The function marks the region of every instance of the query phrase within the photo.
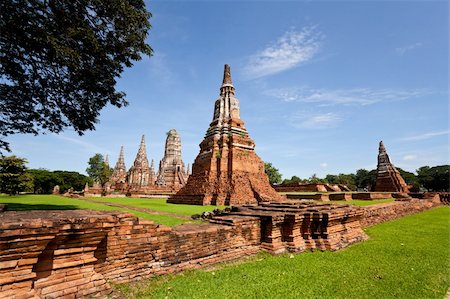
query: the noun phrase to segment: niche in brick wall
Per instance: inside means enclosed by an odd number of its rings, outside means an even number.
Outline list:
[[[108,236],[106,235],[100,242],[97,246],[96,250],[94,252],[94,256],[97,260],[94,266],[94,270],[99,273],[101,273],[105,262],[107,257],[107,252]]]
[[[36,273],[36,277],[33,279],[33,283],[39,279],[45,278],[51,275],[53,268],[54,256],[54,252],[57,247],[60,237],[56,237],[51,240],[40,254],[39,254],[37,262],[32,268],[32,272]]]
[[[269,238],[269,234],[271,234],[272,226],[271,228],[272,224],[271,219],[267,217],[261,217],[260,231],[261,231],[260,236],[262,244],[263,243],[270,243],[271,241]]]

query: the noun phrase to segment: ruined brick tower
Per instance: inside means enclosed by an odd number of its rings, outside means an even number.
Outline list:
[[[188,176],[187,172],[185,170],[185,166],[181,156],[181,139],[178,133],[175,129],[171,129],[167,134],[164,157],[160,162],[157,180],[156,179],[156,184],[160,187],[167,187],[177,191],[186,184]]]
[[[401,176],[399,172],[390,161],[389,157],[384,146],[383,141],[380,141],[379,145],[379,149],[377,169],[377,173],[375,186],[373,191],[382,192],[408,192],[408,188],[404,180]]]
[[[142,137],[140,146],[133,165],[129,170],[128,179],[128,184],[131,190],[141,190],[141,189],[154,184],[154,178],[152,177],[147,156],[146,150],[145,139],[144,134]]]
[[[272,188],[264,171],[264,162],[255,154],[255,145],[244,126],[244,122],[240,118],[240,111],[239,102],[235,95],[235,90],[231,78],[230,67],[225,65],[224,75],[219,98],[215,103],[213,119],[200,146],[200,151],[192,167],[192,172],[185,187],[169,199],[168,202],[204,205],[232,205],[255,204],[261,201],[277,201],[283,198]]]
[[[122,145],[121,147],[118,161],[115,165],[113,172],[107,184],[108,184],[108,188],[113,191],[122,191],[126,189],[127,187],[127,173],[125,164],[124,159],[124,150]]]

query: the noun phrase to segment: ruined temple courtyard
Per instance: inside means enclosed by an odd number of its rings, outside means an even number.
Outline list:
[[[229,66],[225,65],[218,98],[214,103],[212,120],[199,146],[200,150],[190,170],[182,160],[180,135],[174,128],[168,132],[163,157],[156,173],[153,160],[149,163],[144,135],[130,170],[125,167],[123,146],[111,176],[103,185],[97,182],[81,191],[68,190],[61,196],[58,188],[54,187],[54,195],[21,195],[16,197],[0,196],[0,298],[136,298],[194,298],[199,297],[230,298],[359,297],[413,297],[426,298],[444,294],[448,287],[448,232],[449,194],[445,192],[414,192],[391,161],[384,144],[380,140],[372,193],[353,191],[343,184],[293,183],[271,186],[255,143],[244,125]],[[170,191],[170,198],[157,198],[162,191]],[[356,283],[362,287],[348,288]],[[416,285],[428,286],[417,290]]]

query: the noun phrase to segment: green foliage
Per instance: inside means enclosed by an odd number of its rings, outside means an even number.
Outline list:
[[[367,171],[366,169],[360,169],[356,171],[355,178],[355,182],[357,189],[364,190],[368,191],[372,189],[372,188],[375,184],[376,178],[376,170]]]
[[[293,183],[302,183],[306,181],[307,180],[303,180],[299,177],[294,175],[295,176],[293,176],[289,179],[284,179],[282,183],[284,184]]]
[[[33,178],[33,185],[32,192],[36,194],[50,194],[52,191],[55,185],[60,185],[61,183],[57,175],[50,171],[43,169],[31,169],[27,171]]]
[[[122,284],[117,286],[125,298],[302,298],[443,298],[448,289],[448,250],[450,246],[448,216],[450,208],[447,206],[377,225],[366,230],[370,239],[336,252],[307,252],[299,254],[274,256],[262,253],[246,261],[222,265],[209,270],[186,271],[178,275],[158,277],[132,284]]]
[[[282,179],[282,175],[280,174],[279,170],[272,165],[272,163],[264,163],[264,168],[265,172],[269,179],[269,181],[272,185],[281,183]]]
[[[92,183],[92,179],[84,175],[77,172],[71,171],[54,171],[53,173],[58,177],[60,189],[61,191],[65,191],[71,188],[72,188],[79,191],[83,189],[85,187],[86,183]]]
[[[329,174],[326,176],[325,181],[331,184],[341,184],[346,186],[351,190],[356,190],[356,181],[355,183],[356,178],[355,174],[342,174],[342,173],[338,175],[333,175]]]
[[[222,154],[221,151],[222,150],[218,150],[215,155],[216,157],[216,159],[221,159]]]
[[[101,0],[53,1],[39,0],[33,1],[5,0],[0,2],[1,19],[0,24],[0,116],[1,120],[0,135],[5,136],[17,133],[28,133],[37,134],[43,131],[60,132],[65,128],[71,127],[80,134],[87,130],[94,130],[100,110],[110,103],[119,108],[127,104],[125,93],[116,90],[116,79],[119,78],[125,67],[131,67],[133,61],[141,60],[141,54],[152,55],[152,48],[145,42],[150,26],[148,19],[151,15],[146,8],[143,0]],[[0,149],[9,150],[8,143],[0,139]]]
[[[405,181],[407,185],[412,185],[418,182],[418,180],[417,176],[413,173],[406,171],[398,167],[395,168],[400,172],[400,174]]]
[[[433,167],[426,166],[422,167],[417,170],[419,183],[426,189],[430,191],[445,191],[450,192],[450,165],[442,165]]]
[[[19,192],[26,191],[30,186],[31,177],[26,173],[27,168],[26,167],[27,160],[23,158],[12,156],[7,157],[1,156],[0,159],[0,192],[5,193],[12,195],[18,194]]]
[[[316,184],[321,183],[327,183],[326,179],[322,179],[318,177],[317,176],[315,173],[310,177],[309,177],[307,181],[310,183]]]
[[[104,161],[104,159],[102,155],[97,153],[92,157],[90,158],[88,162],[89,166],[86,170],[90,178],[97,182],[98,182],[102,185],[106,183],[111,175],[113,171]]]
[[[32,177],[32,183],[30,192],[37,194],[51,194],[55,185],[60,185],[60,191],[62,192],[66,191],[71,188],[74,188],[74,190],[82,190],[86,183],[92,184],[92,179],[84,175],[77,172],[65,171],[51,171],[44,169],[31,169],[26,172]]]

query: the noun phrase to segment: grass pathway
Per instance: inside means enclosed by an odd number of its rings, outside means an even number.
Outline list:
[[[140,212],[145,213],[156,215],[161,215],[180,219],[187,220],[191,220],[191,217],[186,215],[177,214],[168,212],[160,211],[153,210],[136,206],[123,204],[113,203],[103,200],[96,200],[84,197],[81,197],[76,199],[82,200],[93,203],[97,203],[105,205],[112,207],[116,207],[128,209]]]
[[[110,206],[106,205],[103,201],[99,203],[53,195],[23,195],[15,196],[1,195],[0,193],[0,203],[6,203],[8,206],[7,210],[12,211],[44,210],[67,210],[88,209],[102,211],[108,211],[117,210],[131,213],[138,217],[156,222],[164,225],[173,226],[192,221],[182,218],[177,218],[160,214],[150,213],[133,210],[128,207],[126,208]]]

